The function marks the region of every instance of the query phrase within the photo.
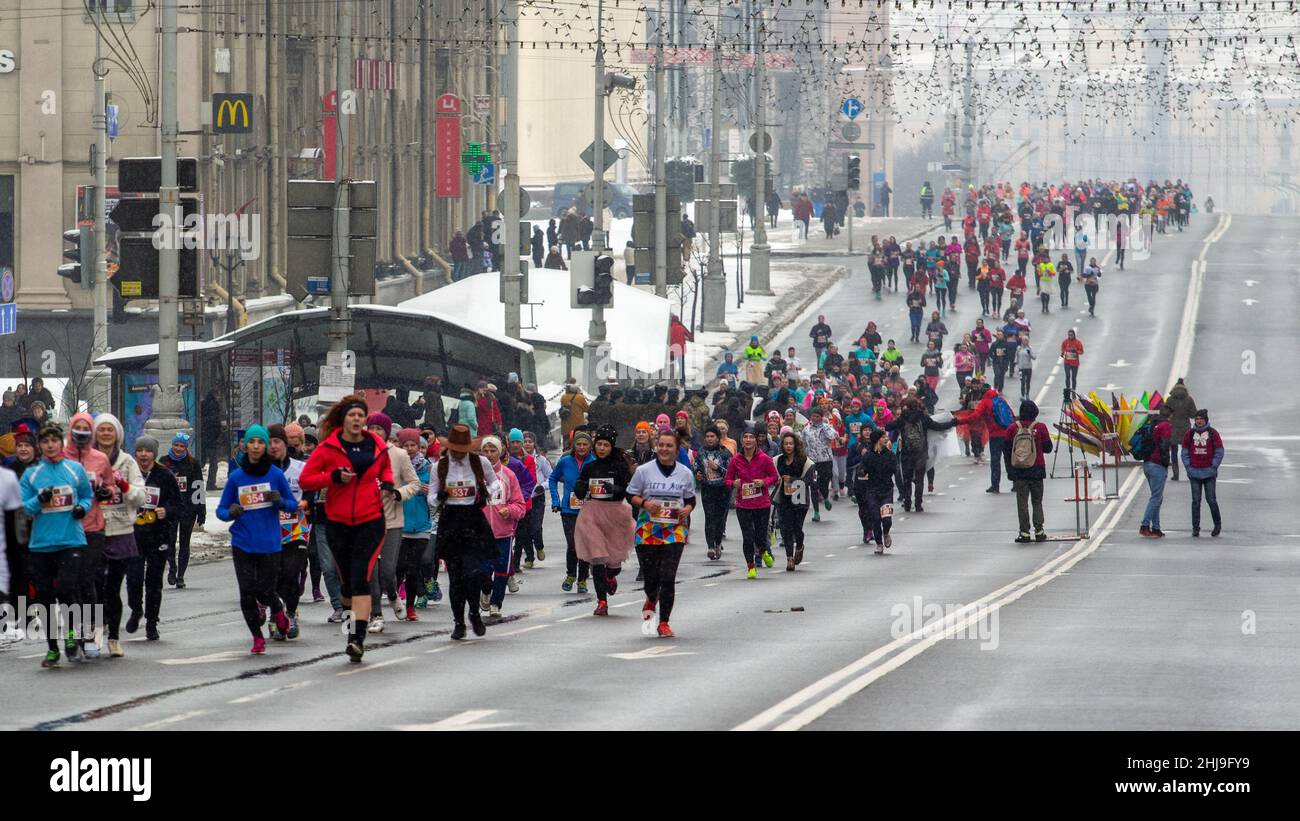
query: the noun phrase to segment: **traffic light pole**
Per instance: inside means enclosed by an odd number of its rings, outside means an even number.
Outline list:
[[[654,225],[655,295],[663,298],[667,298],[667,243],[666,158],[667,122],[663,41],[663,31],[665,20],[663,14],[663,0],[659,0],[656,18],[656,43],[654,73],[655,112],[654,147],[654,184],[655,206]]]
[[[350,192],[348,181],[350,166],[348,151],[349,118],[344,105],[344,94],[351,67],[351,26],[350,3],[338,3],[338,37],[336,41],[336,68],[335,75],[337,122],[335,133],[335,175],[336,185],[334,237],[335,245],[335,270],[331,282],[331,309],[333,314],[328,332],[330,352],[340,354],[347,350],[350,326],[349,290],[350,260]]]
[[[175,231],[159,252],[159,336],[158,379],[152,417],[145,425],[158,441],[169,442],[175,433],[189,430],[179,383],[179,297],[179,226],[175,226]],[[161,130],[161,184],[159,190],[159,213],[172,220],[179,203],[179,189],[177,183],[178,127],[177,90],[177,0],[161,0],[160,11],[161,47],[160,108]]]
[[[96,49],[93,70],[95,78],[95,110],[92,115],[92,126],[96,133],[94,223],[95,236],[93,244],[96,262],[93,274],[94,305],[93,326],[92,362],[108,352],[108,314],[106,202],[108,136],[106,89],[107,69],[102,59],[102,38],[96,25]],[[111,389],[108,368],[92,364],[86,374],[85,392],[89,408],[96,413],[109,410]],[[95,10],[103,25],[102,11]]]
[[[504,279],[505,309],[505,336],[515,339],[521,339],[521,311],[520,238],[519,234],[520,210],[518,159],[518,69],[519,59],[518,0],[506,0],[506,28],[508,61],[506,75],[506,119],[504,132],[506,173],[505,182],[504,224],[503,228],[505,249],[501,275]]]
[[[713,58],[712,99],[712,116],[710,146],[710,174],[711,185],[709,255],[702,290],[702,330],[706,332],[724,332],[728,330],[725,318],[726,281],[722,257],[720,221],[721,217],[720,182],[722,164],[721,143],[721,108],[720,89],[722,68],[720,44],[715,43]]]
[[[603,35],[603,0],[598,0],[596,23],[595,84],[593,163],[594,170],[593,189],[593,244],[597,254],[605,252],[606,234],[603,225],[604,197],[604,136],[606,92]],[[583,345],[583,368],[581,388],[591,394],[596,394],[598,365],[607,347],[603,305],[592,306],[588,338]]]
[[[753,165],[755,178],[755,203],[750,207],[755,213],[754,241],[751,245],[750,283],[749,294],[773,296],[770,284],[770,247],[767,240],[765,183],[767,174],[765,130],[765,85],[764,54],[766,38],[761,4],[756,4],[755,53],[755,105],[756,145],[755,160]]]

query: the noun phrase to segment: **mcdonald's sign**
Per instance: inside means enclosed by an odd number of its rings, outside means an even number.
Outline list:
[[[253,95],[246,93],[216,93],[211,100],[213,133],[218,134],[248,133],[253,130],[250,112],[253,104]]]

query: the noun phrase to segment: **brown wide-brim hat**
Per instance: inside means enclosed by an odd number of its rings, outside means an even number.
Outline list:
[[[460,423],[452,426],[447,437],[439,437],[439,441],[442,448],[456,453],[468,453],[479,449],[481,440],[482,439],[471,437],[469,427]]]

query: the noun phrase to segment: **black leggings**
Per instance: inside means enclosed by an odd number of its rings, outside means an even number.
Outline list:
[[[36,603],[41,605],[50,650],[57,650],[59,633],[55,604],[68,608],[70,613],[80,617],[83,611],[77,606],[85,603],[78,598],[82,589],[81,578],[84,567],[84,550],[78,547],[54,551],[30,551],[29,556],[29,568],[36,595]],[[81,638],[85,638],[87,625],[81,618]],[[64,627],[72,628],[71,622]]]
[[[809,509],[807,505],[781,505],[779,518],[780,530],[784,549],[787,557],[792,557],[796,548],[802,550],[804,546],[804,534],[803,525]]]
[[[1070,390],[1077,390],[1077,383],[1078,365],[1072,365],[1066,364],[1064,367],[1066,388]]]
[[[883,543],[883,535],[889,533],[892,526],[892,516],[882,517],[880,513],[882,505],[892,504],[893,496],[891,488],[885,488],[883,492],[875,492],[868,490],[860,496],[858,510],[860,522],[863,528],[864,542],[875,541],[878,545]]]
[[[417,597],[424,593],[423,572],[422,566],[423,558],[431,540],[428,534],[408,537],[404,535],[402,539],[400,556],[397,573],[399,582],[405,584],[407,608],[413,607]]]
[[[995,315],[1000,314],[1002,306],[1002,301],[1004,290],[1000,288],[990,290],[990,311]]]
[[[475,556],[462,554],[445,557],[448,572],[450,587],[449,594],[453,617],[456,624],[463,624],[465,619],[465,611],[467,604],[471,615],[477,615],[479,611],[479,574],[480,560]]]
[[[368,522],[352,525],[331,521],[327,522],[326,529],[327,541],[338,570],[341,598],[347,603],[354,596],[369,597],[371,576],[378,562],[386,533],[385,521],[382,516]]]
[[[307,554],[308,566],[313,592],[313,594],[320,589],[323,571],[320,554],[313,536],[309,536]]]
[[[1061,308],[1068,307],[1069,297],[1070,280],[1062,278],[1058,278],[1058,284]]]
[[[725,486],[717,487],[705,485],[700,488],[704,511],[705,536],[706,548],[716,548],[722,543],[728,510],[729,492]]]
[[[830,483],[833,477],[833,461],[827,461],[823,462],[815,462],[814,466],[816,473],[816,494],[812,501],[814,506],[829,498],[830,492]]]
[[[147,624],[156,624],[159,618],[162,596],[164,572],[167,566],[168,549],[166,545],[149,545],[141,541],[138,545],[140,555],[128,563],[126,580],[129,606],[133,614],[143,611]]]
[[[299,602],[302,592],[301,580],[303,571],[306,567],[309,551],[305,542],[293,542],[283,545],[280,555],[280,562],[276,584],[276,590],[290,616],[296,616]]]
[[[80,587],[78,599],[79,603],[92,606],[103,601],[105,532],[101,530],[96,532],[86,532],[85,536],[87,543],[82,556],[78,583]]]
[[[1087,298],[1090,312],[1095,310],[1096,297],[1099,290],[1099,286],[1093,285],[1085,285],[1084,287]]]
[[[574,538],[574,529],[576,525],[577,514],[561,513],[561,520],[567,545],[566,556],[566,566],[567,576],[576,577],[578,581],[583,582],[587,580],[590,570],[589,562],[578,559]]]
[[[755,564],[756,558],[768,549],[768,526],[770,518],[770,507],[752,509],[737,508],[736,511],[742,534],[743,552],[747,565],[751,566]]]
[[[238,585],[241,611],[253,638],[262,638],[260,605],[267,607],[273,614],[284,611],[284,604],[274,590],[281,557],[281,553],[251,553],[232,546],[232,557]]]
[[[683,552],[684,544],[666,545],[643,545],[636,548],[638,559],[644,578],[644,588],[648,600],[658,605],[660,623],[665,623],[669,621],[675,600],[675,586],[677,569]]]
[[[121,618],[123,610],[121,592],[122,585],[130,570],[130,565],[138,559],[127,558],[125,559],[107,559],[105,563],[105,590],[104,613],[107,638],[116,641],[119,637]]]
[[[183,579],[184,575],[189,563],[191,537],[195,522],[194,518],[172,520],[170,524],[170,546],[167,556],[167,564],[175,573],[178,579]]]

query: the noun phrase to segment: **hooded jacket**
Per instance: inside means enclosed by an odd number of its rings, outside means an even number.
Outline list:
[[[499,498],[495,495],[484,508],[484,514],[496,539],[508,538],[514,535],[525,512],[525,502],[520,487],[518,479],[505,463],[498,463],[493,469],[497,477],[497,487],[499,491]],[[501,515],[499,510],[503,507],[509,511],[508,518]]]
[[[745,457],[743,450],[729,460],[725,476],[726,487],[737,489],[735,505],[736,509],[760,509],[770,507],[772,502],[770,494],[772,486],[780,481],[775,464],[770,456],[757,448],[752,459]],[[746,484],[753,488],[755,482],[760,479],[764,481],[763,487],[757,489],[756,495],[746,497]]]
[[[392,481],[398,494],[396,499],[392,494],[382,493],[386,529],[403,529],[405,525],[404,514],[404,505],[406,501],[421,495],[420,478],[412,466],[410,458],[404,449],[395,445],[388,445],[387,452],[391,467]]]
[[[427,497],[423,492],[407,500],[403,504],[403,538],[414,538],[430,534],[432,527],[432,519],[430,507]],[[410,461],[420,483],[428,486],[434,462],[419,453]]]
[[[112,488],[116,486],[113,473],[113,468],[107,456],[95,448],[93,442],[94,419],[87,413],[82,412],[74,415],[70,420],[65,441],[64,456],[82,465],[91,484],[92,492],[99,487]],[[101,532],[105,531],[105,518],[99,500],[95,498],[94,503],[80,523],[83,530],[88,533]],[[79,421],[84,421],[91,426],[92,441],[83,446],[75,444],[72,434],[72,426]],[[118,486],[119,492],[130,489]]]
[[[246,455],[240,459],[240,466],[227,480],[216,513],[220,520],[230,522],[231,546],[249,553],[279,553],[282,548],[280,512],[293,513],[297,511],[297,500],[282,471],[272,463],[268,454],[255,465],[250,465]],[[249,508],[249,501],[260,499],[264,491],[274,491],[280,494],[279,502],[259,501],[252,501],[255,505],[266,505]],[[230,515],[230,506],[239,503],[244,512],[233,520]],[[347,487],[358,484],[362,477],[357,477]],[[336,495],[331,493],[326,508]]]
[[[174,476],[161,462],[155,462],[148,475],[142,477],[141,493],[145,498],[141,501],[142,505],[148,503],[151,496],[156,499],[155,508],[165,510],[164,518],[148,523],[133,523],[136,543],[140,550],[165,548],[168,544],[171,522],[180,519],[185,503]],[[109,526],[110,531],[113,526],[111,516]]]
[[[311,454],[299,477],[300,487],[307,492],[329,488],[325,501],[325,513],[329,521],[351,525],[361,524],[384,516],[381,484],[393,484],[393,473],[388,446],[372,433],[363,431],[363,441],[368,441],[373,448],[374,459],[364,475],[359,475],[346,484],[333,481],[334,470],[351,469],[352,464],[341,443],[341,430],[335,430],[328,435]]]
[[[86,540],[82,524],[72,516],[72,507],[79,506],[89,514],[93,500],[91,484],[82,466],[70,459],[61,456],[53,460],[42,457],[35,465],[24,472],[20,484],[20,491],[25,512],[34,518],[31,528],[28,547],[32,552],[50,552],[86,546]],[[38,496],[45,487],[59,490],[48,504],[42,504]]]
[[[147,500],[144,478],[135,459],[122,448],[123,432],[120,421],[112,414],[102,413],[95,417],[95,428],[106,422],[112,424],[117,432],[117,441],[109,458],[112,469],[112,498],[100,502],[105,522],[105,533],[107,537],[120,536],[134,533],[136,517],[140,508]],[[176,511],[168,510],[169,515]]]
[[[1166,398],[1164,404],[1171,410],[1170,422],[1174,443],[1180,443],[1191,426],[1191,421],[1197,409],[1195,402],[1184,385],[1176,384],[1170,391]]]

